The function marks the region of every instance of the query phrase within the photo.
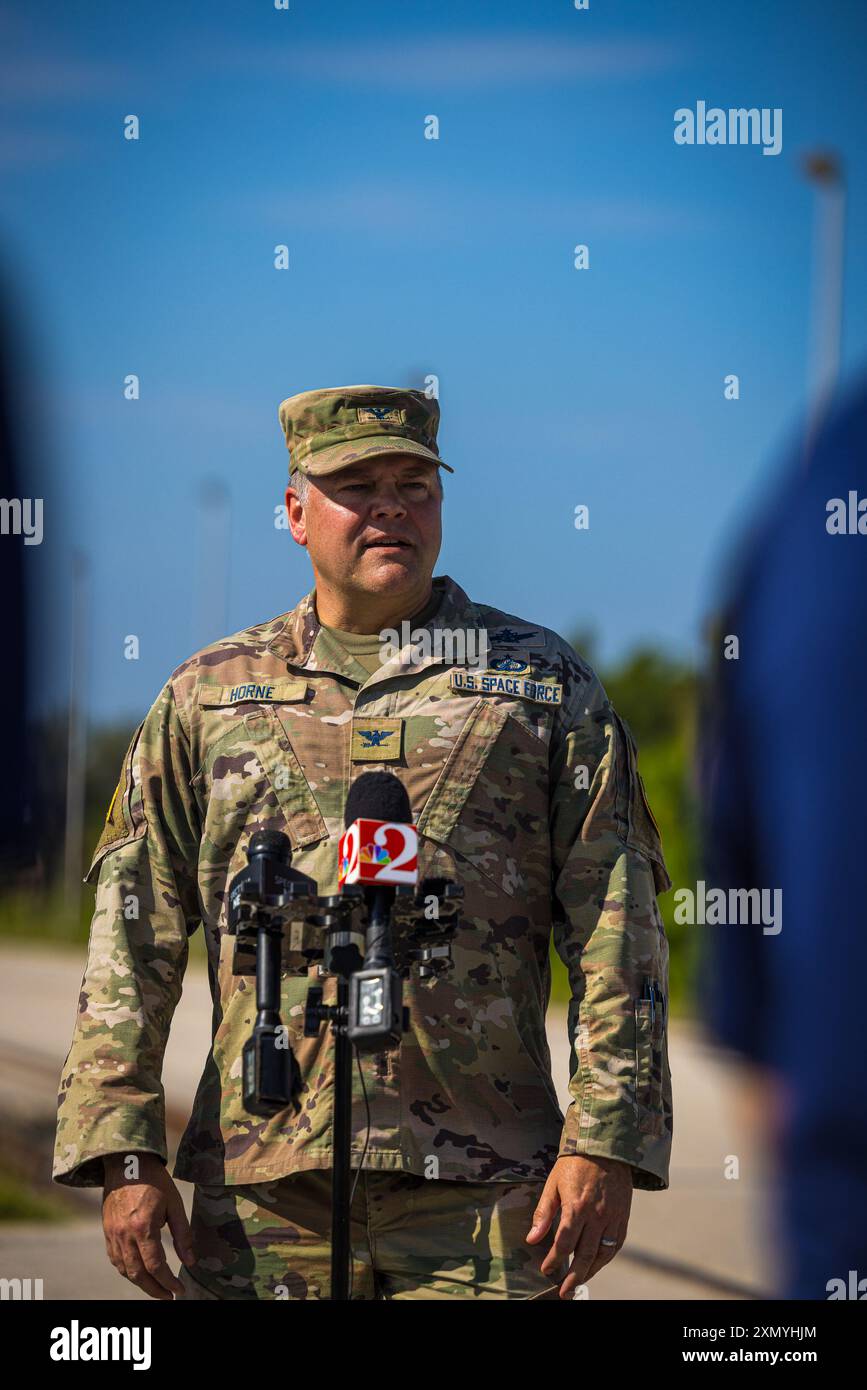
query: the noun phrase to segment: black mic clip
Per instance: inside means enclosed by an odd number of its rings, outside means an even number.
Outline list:
[[[228,932],[236,937],[233,959],[233,974],[255,973],[257,1014],[252,1034],[242,1049],[243,1102],[249,1113],[270,1117],[291,1104],[297,1113],[300,1107],[297,1097],[302,1085],[299,1067],[288,1043],[288,1031],[280,1018],[281,974],[285,944],[292,950],[291,931],[303,932],[303,925],[316,903],[314,882],[291,868],[291,850],[288,838],[280,832],[262,831],[252,835],[247,849],[248,863],[230,882],[227,910]],[[300,935],[294,944],[306,958],[303,939]],[[288,924],[291,930],[288,939],[284,930]]]
[[[453,964],[451,942],[459,924],[461,903],[464,895],[463,886],[442,876],[428,876],[415,885],[398,885],[392,910],[392,922],[395,928],[394,947],[396,967],[404,978],[408,977],[413,967],[418,966],[417,974],[421,981],[436,978],[447,972]]]

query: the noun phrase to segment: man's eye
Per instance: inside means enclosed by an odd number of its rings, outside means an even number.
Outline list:
[[[366,489],[368,484],[364,482],[353,483],[344,485],[344,491],[358,491]]]

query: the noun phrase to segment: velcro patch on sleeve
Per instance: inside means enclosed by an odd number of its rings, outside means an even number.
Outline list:
[[[449,685],[452,690],[479,695],[500,695],[554,706],[562,704],[562,684],[538,679],[532,676],[510,674],[501,670],[491,669],[475,671],[463,669],[450,672]]]
[[[126,772],[124,768],[121,774],[110,803],[106,816],[102,832],[94,852],[94,856],[98,854],[109,845],[126,836],[129,832],[123,813],[123,798],[126,786]]]
[[[129,803],[133,788],[136,745],[143,728],[143,721],[134,732],[122,762],[119,779],[107,811],[104,824],[92,857],[91,866],[85,881],[89,881],[96,864],[112,847],[135,837],[137,830],[130,811]]]

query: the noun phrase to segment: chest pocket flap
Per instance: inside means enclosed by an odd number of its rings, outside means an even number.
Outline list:
[[[302,767],[276,712],[277,704],[305,701],[310,686],[304,676],[279,679],[251,676],[233,685],[204,684],[198,690],[199,707],[221,712],[207,716],[212,722],[203,761],[191,782],[206,818],[212,798],[216,807],[225,806],[225,813],[212,820],[210,835],[231,838],[238,831],[235,822],[247,807],[251,812],[258,801],[265,815],[269,801],[280,806],[293,851],[328,837],[328,830]],[[213,781],[231,778],[237,795],[213,795]]]
[[[303,770],[274,709],[267,707],[248,712],[243,718],[249,744],[269,778],[277,800],[286,818],[289,837],[294,850],[328,837],[328,830]]]

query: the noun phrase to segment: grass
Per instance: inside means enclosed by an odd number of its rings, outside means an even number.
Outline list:
[[[39,1192],[18,1174],[0,1163],[0,1223],[11,1222],[29,1222],[56,1223],[70,1220],[73,1214],[61,1198]]]
[[[25,939],[72,944],[87,943],[90,923],[93,910],[93,888],[82,886],[81,900],[77,911],[70,911],[61,888],[55,886],[49,891],[22,889],[5,894],[0,902],[0,937],[7,939]]]

